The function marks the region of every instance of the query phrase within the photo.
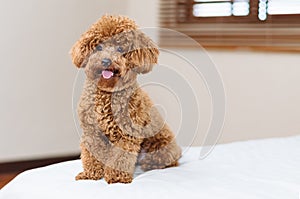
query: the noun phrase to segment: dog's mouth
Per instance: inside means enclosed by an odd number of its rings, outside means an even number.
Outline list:
[[[120,75],[120,71],[117,69],[97,69],[96,72],[97,75],[100,76],[105,79],[109,79],[113,77],[116,77]]]

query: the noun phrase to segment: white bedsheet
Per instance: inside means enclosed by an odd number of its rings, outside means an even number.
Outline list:
[[[205,160],[198,160],[200,147],[193,147],[188,150],[180,161],[181,163],[180,167],[161,170],[155,170],[138,175],[131,184],[118,184],[108,185],[104,180],[96,181],[75,181],[74,178],[76,174],[82,170],[80,160],[66,162],[27,171],[19,175],[0,191],[0,199],[97,199],[126,199],[141,198],[139,199],[158,198],[170,198],[227,199],[298,199],[300,188],[300,135],[295,137],[270,139],[244,142],[240,142],[216,146],[213,152]]]

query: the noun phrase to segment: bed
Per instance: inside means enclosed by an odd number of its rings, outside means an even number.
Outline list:
[[[217,145],[209,156],[199,161],[200,147],[185,148],[183,156],[180,161],[180,167],[159,170],[155,170],[143,173],[137,169],[134,181],[130,184],[119,184],[108,185],[104,180],[96,181],[75,181],[74,177],[78,172],[82,170],[80,160],[65,162],[27,171],[20,174],[0,191],[0,199],[83,199],[105,198],[116,199],[139,198],[143,199],[154,198],[170,198],[227,199],[298,199],[300,190],[300,135],[286,138],[277,138]]]

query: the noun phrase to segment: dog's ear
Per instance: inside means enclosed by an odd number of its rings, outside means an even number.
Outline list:
[[[70,52],[70,56],[71,54],[73,64],[79,68],[81,68],[85,67],[86,63],[87,63],[89,54],[91,53],[100,40],[99,36],[94,33],[93,30],[89,30],[81,36],[81,37],[74,45],[71,49]]]
[[[151,71],[153,67],[153,65],[157,63],[159,52],[158,48],[151,39],[142,32],[139,30],[133,30],[128,34],[131,45],[128,51],[125,55],[129,62],[133,67],[133,70],[137,72],[138,73],[147,73]]]

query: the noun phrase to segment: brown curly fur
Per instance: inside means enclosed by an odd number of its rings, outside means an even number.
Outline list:
[[[72,61],[77,67],[84,68],[87,76],[83,91],[78,108],[78,113],[83,131],[81,142],[83,171],[77,175],[76,180],[87,179],[97,180],[103,178],[109,183],[131,183],[136,163],[139,163],[144,170],[159,169],[178,165],[178,160],[181,155],[181,149],[176,143],[174,136],[158,112],[153,106],[152,102],[147,94],[139,88],[136,80],[137,74],[149,72],[157,61],[159,52],[152,40],[139,30],[134,22],[126,17],[120,16],[104,16],[89,28],[74,45],[71,50]],[[107,68],[114,72],[114,76],[108,79],[103,78],[97,71],[101,71],[105,70],[100,62],[104,58],[111,58],[112,64]],[[117,46],[122,47],[122,53],[116,50]],[[101,50],[95,50],[101,44]]]

